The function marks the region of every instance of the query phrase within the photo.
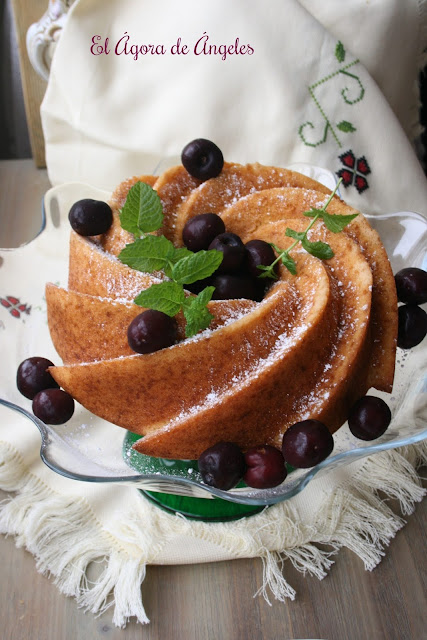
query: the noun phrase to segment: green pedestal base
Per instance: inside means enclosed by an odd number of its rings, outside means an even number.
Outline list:
[[[250,516],[260,512],[267,507],[263,506],[239,504],[218,498],[210,499],[187,497],[157,492],[141,490],[141,493],[152,502],[161,508],[171,513],[178,513],[188,518],[206,521],[228,521]],[[133,443],[142,437],[127,431],[123,446],[123,456],[128,465],[140,473],[161,473],[172,477],[185,477],[195,479],[200,479],[197,461],[179,460],[166,460],[143,455],[132,449]]]
[[[222,522],[235,520],[253,515],[261,511],[267,507],[263,506],[257,506],[232,503],[218,498],[210,499],[186,497],[149,491],[142,491],[146,498],[164,510],[171,513],[178,513],[190,519],[201,520],[208,522]]]

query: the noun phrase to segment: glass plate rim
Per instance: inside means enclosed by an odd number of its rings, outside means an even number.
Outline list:
[[[162,481],[173,482],[181,485],[198,487],[213,496],[233,502],[257,505],[261,504],[268,505],[286,500],[300,493],[319,472],[329,466],[333,467],[335,462],[347,460],[349,463],[357,459],[366,457],[385,450],[416,443],[427,437],[427,428],[411,436],[407,436],[390,442],[382,442],[341,452],[331,456],[302,475],[294,486],[284,494],[280,492],[280,487],[277,488],[277,495],[272,489],[267,497],[262,496],[262,490],[245,489],[244,497],[237,488],[226,492],[188,478],[157,474],[142,474],[138,473],[127,476],[120,475],[115,477],[107,476],[93,476],[75,473],[56,464],[49,458],[49,448],[50,440],[49,427],[20,407],[0,400],[1,403],[26,415],[35,423],[40,432],[42,440],[40,450],[41,459],[49,468],[63,476],[75,480],[87,482],[139,484],[143,488],[144,481]],[[406,211],[374,215],[364,214],[369,220],[385,220],[404,215],[423,223],[427,227],[427,219],[417,212]],[[46,228],[47,217],[44,198],[42,203],[42,223],[40,231],[27,243],[21,246],[26,246],[33,242]],[[1,250],[15,251],[21,247]],[[83,183],[67,183],[67,185],[75,184],[76,186]],[[283,490],[286,485],[281,485]]]

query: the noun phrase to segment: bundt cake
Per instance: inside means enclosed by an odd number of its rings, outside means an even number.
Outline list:
[[[208,447],[222,440],[232,441],[245,450],[256,445],[271,444],[279,447],[286,428],[298,421],[311,418],[324,422],[332,433],[345,423],[350,407],[372,387],[390,392],[393,383],[397,329],[397,302],[393,274],[381,240],[364,217],[334,195],[326,209],[331,216],[355,216],[340,234],[331,232],[320,219],[307,234],[310,243],[328,243],[334,256],[323,260],[310,254],[294,241],[308,227],[307,211],[324,207],[331,191],[303,174],[280,168],[226,163],[218,176],[202,181],[191,176],[183,166],[172,167],[159,177],[143,176],[125,181],[110,196],[114,222],[105,234],[88,238],[71,231],[68,291],[48,283],[46,291],[49,327],[54,345],[64,364],[49,369],[57,383],[94,414],[142,436],[134,446],[141,453],[164,458],[195,459]],[[163,205],[163,223],[159,231],[177,247],[182,246],[182,232],[187,222],[200,213],[213,212],[221,217],[228,232],[238,235],[244,243],[258,238],[286,250],[293,242],[292,256],[296,266],[296,276],[281,263],[276,280],[270,282],[262,299],[211,300],[207,306],[213,318],[208,328],[186,338],[183,312],[177,314],[178,340],[171,346],[152,353],[135,354],[127,342],[127,327],[143,309],[132,301],[142,291],[168,279],[164,272],[143,273],[123,264],[117,256],[135,237],[120,226],[120,213],[130,188],[139,181],[150,185],[157,193]]]

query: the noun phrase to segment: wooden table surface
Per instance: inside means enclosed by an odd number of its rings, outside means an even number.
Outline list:
[[[262,561],[253,559],[189,566],[149,566],[142,588],[143,601],[151,624],[144,626],[131,621],[124,631],[113,627],[111,610],[97,618],[79,609],[74,600],[59,593],[52,580],[37,573],[33,557],[23,549],[17,549],[12,538],[0,537],[1,570],[0,575],[0,640],[92,640],[102,638],[113,640],[283,640],[310,639],[339,640],[427,640],[426,563],[425,535],[427,510],[424,502],[416,510],[388,548],[381,564],[372,572],[365,571],[362,562],[353,554],[345,549],[340,552],[328,577],[322,581],[300,575],[289,562],[285,564],[285,575],[297,592],[296,600],[283,603],[272,600],[271,607],[260,597],[252,597],[262,582]],[[17,246],[35,236],[41,225],[41,197],[49,186],[46,171],[35,169],[31,160],[0,162],[0,246]]]

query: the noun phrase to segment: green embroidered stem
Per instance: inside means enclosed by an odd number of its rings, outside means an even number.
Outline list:
[[[341,73],[345,73],[347,69],[348,69],[353,66],[354,66],[360,62],[360,59],[355,59],[355,60],[342,67],[333,73],[326,76],[325,77],[309,86],[309,89],[314,89],[318,86],[322,84],[327,82],[336,76]]]
[[[327,133],[330,126],[329,122],[326,123],[324,130],[324,134],[322,139],[315,143],[311,143],[307,141],[303,133],[304,127],[309,126],[313,129],[315,128],[312,122],[308,121],[308,122],[302,124],[299,129],[299,134],[301,138],[306,145],[307,146],[315,147],[319,146],[325,142],[327,137]]]
[[[322,107],[316,97],[312,88],[313,87],[309,87],[309,91],[312,98],[315,104],[316,105],[331,131],[334,138],[336,142],[341,149],[342,145],[331,123]],[[326,135],[327,131],[325,131],[325,141],[326,139]]]
[[[349,87],[342,89],[341,94],[346,104],[355,104],[364,98],[365,90],[359,77],[347,70],[359,63],[359,59],[357,59],[341,67],[334,72],[326,76],[308,87],[309,93],[313,101],[320,113],[325,123],[322,137],[317,142],[309,142],[305,135],[304,130],[307,126],[314,130],[315,126],[312,121],[307,121],[300,125],[298,132],[301,139],[306,146],[317,147],[326,142],[329,129],[335,141],[339,148],[343,146],[338,136],[337,130],[347,133],[351,133],[357,130],[349,121],[342,120],[335,128],[315,94],[315,89],[325,83],[341,74],[345,75],[354,79],[358,83],[360,90],[358,97],[353,100],[348,98]],[[345,50],[341,42],[338,42],[335,49],[335,56],[339,62],[343,62],[346,54]]]
[[[355,104],[363,99],[365,91],[365,90],[361,82],[359,77],[346,71],[342,70],[341,69],[340,73],[344,74],[354,79],[358,82],[360,88],[360,92],[359,96],[355,99],[354,100],[350,100],[345,96],[346,92],[348,92],[348,88],[346,88],[341,91],[341,95],[343,96],[344,101],[348,104]]]

